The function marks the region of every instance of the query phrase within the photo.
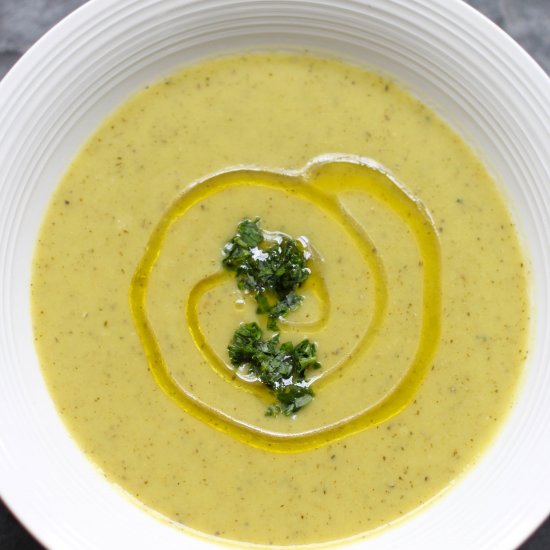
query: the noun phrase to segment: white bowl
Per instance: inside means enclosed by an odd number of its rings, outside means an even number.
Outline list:
[[[56,549],[201,548],[212,545],[161,522],[133,504],[103,478],[67,435],[44,385],[33,345],[29,298],[30,268],[35,239],[48,199],[73,155],[102,119],[133,91],[194,60],[215,54],[269,47],[303,47],[326,52],[387,72],[443,116],[474,147],[507,196],[532,264],[534,309],[531,350],[522,387],[512,414],[484,458],[439,501],[400,524],[353,545],[371,549],[405,548],[510,549],[522,542],[550,512],[550,309],[550,79],[508,36],[466,5],[456,0],[95,0],[71,15],[39,41],[0,84],[0,423],[0,489],[7,504],[45,546]]]

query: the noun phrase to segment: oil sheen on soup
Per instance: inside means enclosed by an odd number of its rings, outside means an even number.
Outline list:
[[[524,261],[511,217],[495,185],[471,150],[432,112],[386,77],[337,61],[304,54],[258,53],[207,60],[136,93],[102,124],[75,158],[55,193],[44,220],[36,249],[31,290],[36,344],[47,384],[62,418],[84,452],[111,480],[151,509],[174,522],[215,538],[263,544],[294,545],[347,539],[393,522],[430,501],[477,460],[511,407],[525,354],[528,307]],[[315,256],[310,278],[300,287],[301,307],[279,322],[281,342],[314,341],[321,368],[307,374],[316,397],[294,415],[265,415],[273,397],[262,385],[244,380],[229,364],[227,347],[237,326],[260,320],[254,298],[241,290],[222,267],[222,249],[241,221],[259,218],[264,229],[306,239]]]

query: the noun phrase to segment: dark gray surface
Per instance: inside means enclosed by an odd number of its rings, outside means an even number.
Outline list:
[[[84,3],[84,0],[0,0],[0,79],[17,60],[38,38],[63,17]],[[468,0],[468,3],[483,13],[501,27],[526,49],[550,75],[550,0]],[[44,548],[32,538],[0,501],[0,550],[40,550]],[[548,519],[526,543],[521,546],[521,550],[550,550],[550,519]]]

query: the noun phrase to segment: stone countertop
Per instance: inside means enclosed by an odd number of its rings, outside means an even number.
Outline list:
[[[83,4],[86,0],[0,0],[0,79],[26,50],[45,32],[67,14]],[[483,13],[508,33],[550,74],[550,0],[467,0],[467,2]],[[0,500],[0,550],[44,550],[42,546],[31,537]],[[521,546],[521,550],[548,550],[550,546],[550,519],[549,518],[526,543]]]

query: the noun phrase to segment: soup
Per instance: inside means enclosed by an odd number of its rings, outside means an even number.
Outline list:
[[[258,53],[207,60],[146,88],[131,98],[103,123],[72,163],[52,199],[37,243],[32,280],[33,316],[37,348],[46,381],[61,416],[84,452],[111,480],[148,507],[177,524],[218,539],[265,544],[294,545],[341,540],[390,524],[431,500],[477,460],[511,407],[525,357],[528,320],[527,273],[514,225],[497,188],[473,153],[434,113],[387,78],[341,62],[305,54]],[[256,382],[250,382],[229,363],[227,348],[237,326],[261,320],[254,297],[236,287],[234,275],[222,267],[223,248],[241,221],[256,219],[269,231],[307,240],[314,257],[309,278],[298,290],[304,302],[278,323],[282,341],[315,341],[320,368],[307,374],[315,399],[293,414],[265,415],[274,395]]]

